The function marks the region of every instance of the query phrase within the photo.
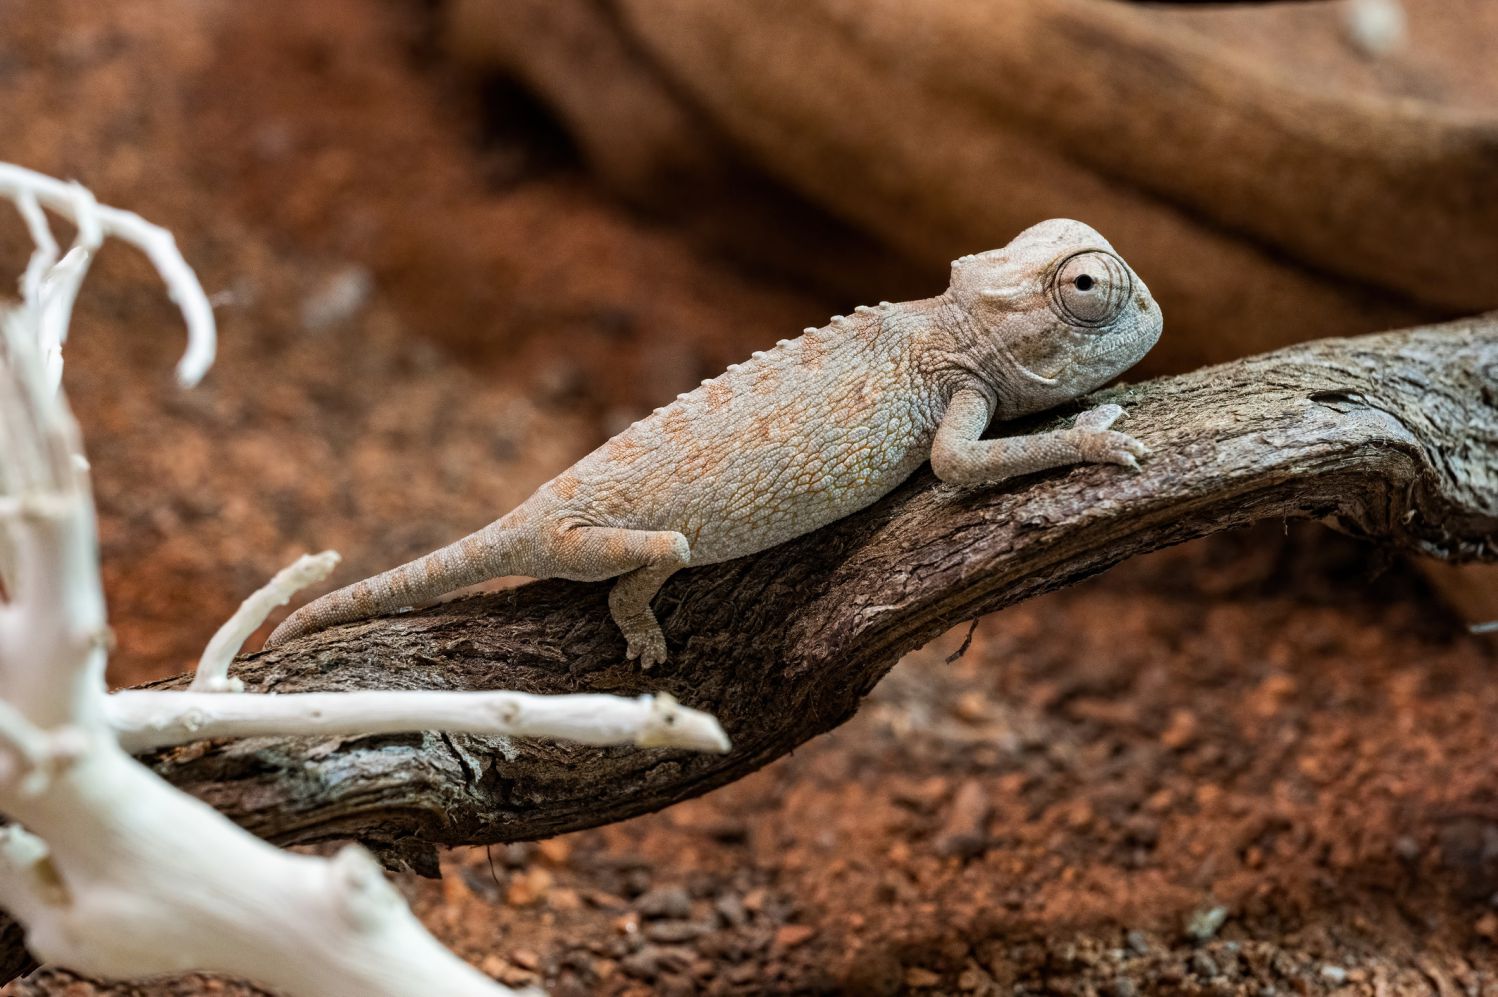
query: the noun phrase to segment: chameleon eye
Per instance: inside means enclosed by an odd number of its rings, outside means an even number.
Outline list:
[[[1069,324],[1086,328],[1093,328],[1109,324],[1119,315],[1130,296],[1132,281],[1128,270],[1117,257],[1103,251],[1089,251],[1076,254],[1063,260],[1055,272],[1050,295],[1055,311]]]

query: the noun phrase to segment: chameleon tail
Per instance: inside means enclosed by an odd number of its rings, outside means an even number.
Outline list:
[[[503,519],[446,546],[400,566],[325,595],[294,612],[273,631],[264,646],[271,649],[290,640],[341,623],[373,617],[407,607],[425,604],[457,589],[489,579],[516,573],[517,531],[506,528]]]

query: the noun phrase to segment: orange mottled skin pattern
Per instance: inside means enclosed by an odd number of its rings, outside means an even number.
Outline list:
[[[939,297],[863,307],[737,364],[636,423],[548,482],[512,512],[439,551],[322,597],[293,614],[272,635],[269,646],[325,627],[423,603],[480,580],[514,574],[587,580],[619,579],[609,596],[611,613],[626,638],[628,656],[648,667],[666,659],[666,640],[649,604],[666,579],[681,568],[749,555],[811,531],[867,506],[895,487],[928,459],[942,480],[970,486],[1079,462],[1108,462],[1134,467],[1147,448],[1111,426],[1124,412],[1111,404],[1081,414],[1069,429],[1009,438],[980,439],[991,420],[1044,410],[1089,392],[1137,362],[1161,335],[1162,316],[1144,284],[1100,234],[1080,222],[1058,218],[1026,229],[1006,247],[954,261],[950,286]]]

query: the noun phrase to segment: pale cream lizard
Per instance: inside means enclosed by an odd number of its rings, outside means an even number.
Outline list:
[[[979,439],[991,421],[1043,410],[1086,394],[1139,361],[1161,334],[1162,314],[1144,284],[1099,233],[1079,222],[1056,218],[1021,232],[1007,247],[955,260],[948,289],[935,298],[859,309],[733,366],[628,428],[542,486],[515,510],[447,547],[322,597],[290,616],[271,636],[268,647],[328,626],[420,604],[489,578],[516,574],[592,581],[618,577],[608,604],[634,658],[647,668],[666,659],[666,640],[649,604],[662,585],[678,569],[750,555],[825,525],[879,500],[929,458],[938,479],[968,486],[1085,461],[1136,466],[1146,447],[1110,426],[1124,413],[1118,405],[1103,405],[1079,414],[1071,428],[1008,438]]]

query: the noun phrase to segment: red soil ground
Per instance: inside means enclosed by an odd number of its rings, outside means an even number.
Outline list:
[[[1311,526],[1223,537],[1154,555],[982,622],[968,654],[948,666],[959,632],[903,662],[850,725],[742,782],[647,818],[542,843],[453,852],[441,882],[405,881],[417,910],[443,940],[506,983],[542,982],[560,994],[895,992],[1074,994],[1485,994],[1498,987],[1498,653],[1460,628],[1409,565]],[[489,140],[475,99],[433,56],[424,7],[375,0],[263,1],[60,0],[7,4],[0,60],[8,107],[0,158],[87,181],[102,199],[170,226],[222,306],[223,356],[203,389],[182,394],[169,383],[180,325],[141,260],[111,249],[84,291],[67,378],[94,459],[108,593],[119,642],[112,678],[124,684],[184,669],[237,601],[303,548],[338,547],[351,579],[483,524],[620,424],[740,355],[852,304],[746,272],[602,196],[520,104]],[[46,970],[5,994],[244,993],[241,985],[198,978],[107,989]],[[18,273],[26,252],[17,224],[0,228],[0,259]]]

